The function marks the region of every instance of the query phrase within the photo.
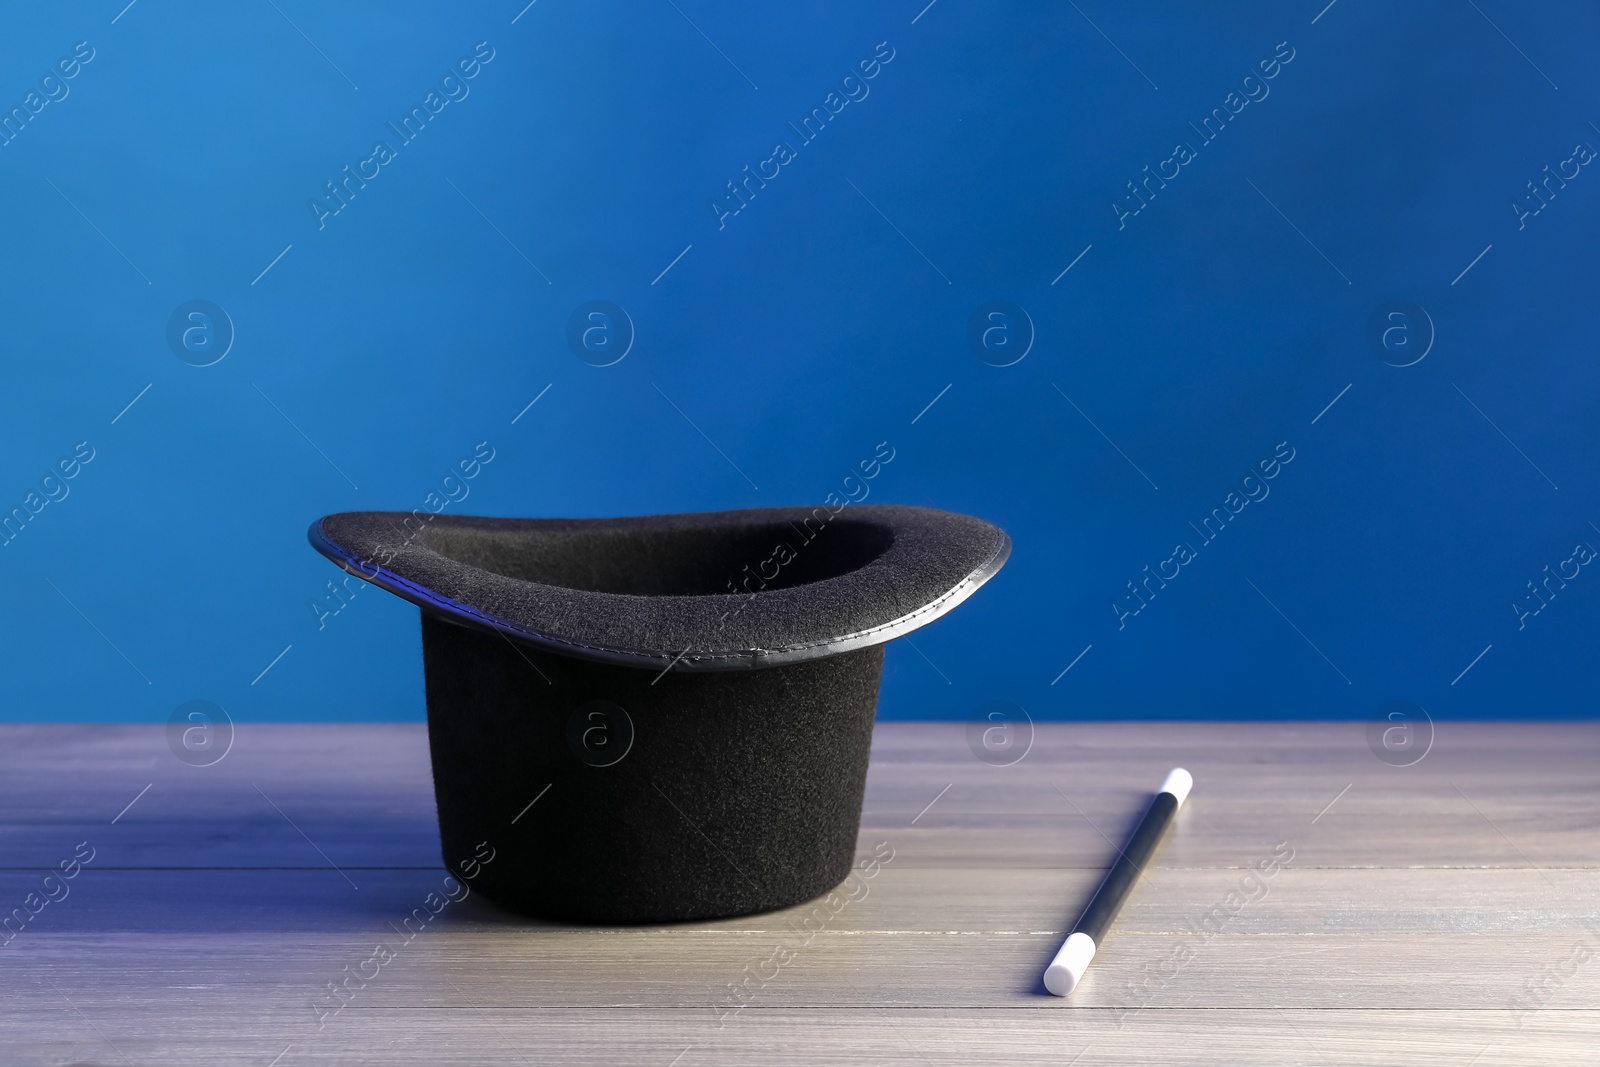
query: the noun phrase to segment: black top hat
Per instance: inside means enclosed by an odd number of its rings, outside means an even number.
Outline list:
[[[884,642],[929,623],[961,602],[1003,566],[1011,543],[1000,529],[974,518],[921,507],[782,508],[611,519],[543,520],[374,512],[331,514],[310,526],[311,544],[349,572],[421,606],[430,744],[445,860],[453,869],[470,858],[475,887],[502,904],[539,916],[586,921],[648,921],[737,915],[799,903],[836,886],[849,872],[855,849]]]

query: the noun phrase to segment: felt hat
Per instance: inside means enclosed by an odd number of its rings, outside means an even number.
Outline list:
[[[311,545],[347,571],[420,606],[429,738],[445,863],[454,870],[470,861],[473,887],[504,906],[540,917],[586,922],[640,922],[733,916],[797,904],[832,889],[850,872],[855,852],[884,644],[949,612],[1000,569],[1011,551],[1004,531],[972,517],[916,506],[780,508],[606,519],[517,519],[379,512],[329,514],[309,528]]]

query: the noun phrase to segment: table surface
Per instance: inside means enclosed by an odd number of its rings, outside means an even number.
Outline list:
[[[10,1064],[649,1064],[1079,1064],[1475,1064],[1600,1062],[1600,728],[1593,724],[1444,724],[1421,762],[1396,768],[1373,756],[1362,723],[1041,723],[1029,754],[1013,766],[990,766],[972,756],[963,724],[884,723],[876,732],[858,853],[891,857],[845,901],[726,921],[615,929],[540,924],[502,913],[477,895],[445,903],[424,730],[420,725],[241,725],[228,756],[208,768],[179,763],[159,726],[0,726],[0,913],[27,917],[0,947],[0,1062]],[[1078,991],[1066,1000],[1045,994],[1039,976],[1155,787],[1173,764],[1191,768],[1197,786]],[[398,933],[419,906],[430,920],[404,939]],[[346,997],[336,1001],[328,986],[358,972]],[[45,880],[65,862],[74,877]]]

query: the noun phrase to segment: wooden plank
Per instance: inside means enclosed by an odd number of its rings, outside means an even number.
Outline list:
[[[1517,1022],[1509,1011],[1318,1011],[1301,1009],[1191,1012],[1149,1010],[1121,1020],[1112,1012],[1058,1005],[1055,1011],[1019,1012],[882,1009],[749,1009],[722,1026],[683,1012],[622,1009],[493,1010],[458,997],[450,1006],[348,1010],[317,1031],[313,1025],[235,1005],[221,1012],[193,1008],[181,1017],[131,1011],[112,1019],[78,1012],[65,1005],[38,1014],[36,1023],[0,1014],[0,1043],[11,1063],[160,1064],[169,1067],[232,1065],[299,1067],[314,1064],[368,1064],[395,1067],[497,1063],[672,1067],[875,1065],[930,1067],[961,1064],[1025,1065],[1093,1067],[1171,1062],[1202,1067],[1263,1063],[1293,1067],[1371,1067],[1374,1063],[1442,1067],[1495,1064],[1553,1067],[1590,1062],[1600,1031],[1600,1011],[1548,1010]]]
[[[1148,871],[1117,920],[1118,934],[1179,935],[1202,913],[1228,902],[1227,934],[1364,936],[1388,928],[1420,933],[1506,934],[1580,932],[1586,922],[1600,930],[1600,870],[1319,869],[1290,866],[1267,878],[1254,871],[1208,869]],[[443,886],[444,869],[350,871],[352,884],[327,867],[292,870],[198,869],[167,871],[102,869],[98,857],[66,884],[66,896],[39,913],[36,926],[59,935],[161,934],[199,928],[242,932],[279,929],[285,911],[295,911],[295,931],[316,932],[360,927],[379,932]],[[501,911],[476,892],[449,908],[451,929],[486,929],[510,936],[522,928],[537,932],[650,934],[741,937],[790,931],[821,907],[826,914],[821,924],[830,933],[1054,934],[1065,930],[1092,892],[1102,872],[1076,869],[901,868],[897,858],[845,894],[767,913],[701,922],[585,927],[532,919]],[[0,871],[0,904],[15,905],[42,884],[43,871]]]
[[[2,950],[16,1005],[49,1006],[47,982],[27,983],[95,957],[100,985],[84,991],[83,1004],[157,1005],[181,988],[309,1008],[348,965],[357,969],[381,941],[403,960],[358,997],[365,1007],[436,1003],[443,976],[478,1003],[509,1007],[645,1006],[708,1010],[717,1003],[807,1007],[858,1003],[850,981],[871,988],[879,1005],[1048,1008],[1057,1002],[1039,995],[1039,976],[1094,883],[1093,871],[895,869],[890,865],[871,881],[860,900],[712,922],[606,930],[530,921],[501,912],[478,896],[444,906],[435,919],[423,908],[428,893],[442,891],[443,872],[362,872],[355,888],[328,871],[82,871],[66,899],[50,905]],[[1484,871],[1464,885],[1457,871],[1336,871],[1287,869],[1245,891],[1238,871],[1161,872],[1134,894],[1102,956],[1072,1000],[1079,1007],[1238,1007],[1503,1008],[1548,967],[1564,967],[1579,943],[1600,956],[1600,871]],[[1600,1000],[1600,963],[1573,967],[1544,1004],[1577,1007]],[[41,876],[0,876],[0,899],[20,901]],[[205,950],[220,939],[227,953]]]
[[[878,727],[863,822],[863,851],[891,836],[906,866],[1105,866],[1108,849],[1136,820],[1147,792],[1174,759],[1164,752],[1187,750],[1199,786],[1157,861],[1164,866],[1236,866],[1263,844],[1287,839],[1312,850],[1324,866],[1592,866],[1600,861],[1600,784],[1591,770],[1600,760],[1600,731],[1585,724],[1460,724],[1416,767],[1392,768],[1377,762],[1351,724],[1163,724],[1158,732],[1136,724],[1041,724],[1034,750],[1015,767],[992,768],[971,757],[960,724],[889,724]],[[49,866],[63,845],[100,835],[114,852],[107,863],[125,866],[299,866],[313,861],[307,837],[343,867],[427,867],[439,863],[425,735],[421,725],[242,726],[233,751],[213,768],[185,767],[167,751],[164,731],[154,727],[0,727],[0,841],[6,866]],[[113,839],[100,830],[146,785],[152,787],[119,822]],[[1313,824],[1312,819],[1348,785],[1335,806]],[[1409,826],[1427,833],[1396,833],[1397,819]]]

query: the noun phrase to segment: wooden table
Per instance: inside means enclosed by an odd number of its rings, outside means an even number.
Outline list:
[[[1600,1061],[1600,729],[1591,724],[1446,724],[1421,763],[1391,767],[1370,752],[1362,724],[1046,724],[1021,763],[993,767],[973,757],[961,723],[878,726],[859,851],[889,858],[858,898],[819,918],[813,909],[671,927],[584,929],[518,920],[473,895],[432,912],[424,904],[443,887],[425,736],[421,725],[242,725],[227,757],[207,768],[179,763],[159,726],[0,726],[0,909],[23,909],[0,949],[0,1064],[404,1064],[1055,1064],[1564,1064]],[[1195,791],[1084,983],[1068,1000],[1044,994],[1040,974],[1162,774],[1179,763],[1194,771]],[[418,907],[430,917],[406,940],[399,931]],[[350,993],[336,1000],[327,987],[356,972]],[[44,879],[64,862],[76,877]]]

